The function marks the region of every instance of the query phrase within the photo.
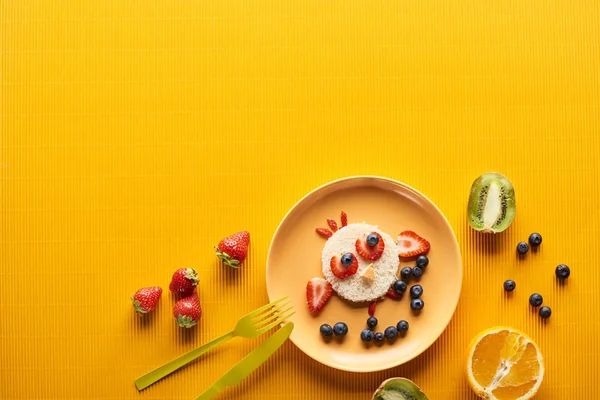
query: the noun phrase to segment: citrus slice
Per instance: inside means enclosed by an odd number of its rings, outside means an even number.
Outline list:
[[[498,327],[483,331],[474,338],[470,344],[467,365],[467,375],[469,383],[474,392],[482,398],[492,400],[526,400],[534,396],[541,385],[544,373],[543,357],[538,347],[533,340],[523,333],[515,329],[504,327]]]

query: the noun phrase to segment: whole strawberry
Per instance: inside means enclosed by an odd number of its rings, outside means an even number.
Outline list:
[[[216,255],[226,264],[234,268],[239,268],[245,259],[247,255],[250,238],[250,234],[246,231],[242,231],[223,239],[216,248]]]
[[[131,295],[131,300],[134,308],[137,314],[141,316],[155,309],[158,302],[162,293],[162,289],[157,286],[153,287],[149,287],[138,289],[132,297]]]
[[[192,294],[199,281],[197,273],[193,268],[181,268],[176,270],[169,285],[169,289],[173,292],[188,296]]]
[[[191,328],[198,322],[202,314],[199,300],[198,295],[195,293],[190,296],[181,299],[175,304],[173,312],[174,317],[176,322],[179,327]]]

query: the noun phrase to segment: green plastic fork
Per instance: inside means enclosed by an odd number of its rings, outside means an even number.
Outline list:
[[[235,337],[255,338],[268,331],[284,321],[295,313],[292,306],[287,296],[276,300],[249,313],[240,319],[233,330],[195,349],[190,351],[167,363],[141,376],[135,380],[136,387],[140,391],[155,383],[180,368],[186,365],[208,351]]]

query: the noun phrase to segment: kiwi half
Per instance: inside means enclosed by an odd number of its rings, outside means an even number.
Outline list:
[[[468,205],[468,221],[471,227],[476,230],[488,233],[496,233],[501,232],[507,229],[513,221],[516,213],[516,206],[514,189],[510,181],[504,175],[494,172],[490,172],[480,176],[472,183]]]
[[[404,378],[392,378],[383,382],[379,387],[371,400],[428,400],[427,396],[423,393],[417,385],[408,379]]]

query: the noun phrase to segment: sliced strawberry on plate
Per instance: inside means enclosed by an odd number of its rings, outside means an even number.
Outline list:
[[[322,278],[312,278],[308,283],[306,289],[307,304],[310,311],[314,313],[319,312],[324,306],[331,296],[333,291],[330,283]]]
[[[327,219],[328,226],[330,227],[331,231],[335,232],[339,229],[338,228],[336,221],[331,219]]]
[[[357,239],[355,244],[356,250],[360,256],[368,260],[374,261],[380,258],[383,253],[385,248],[385,244],[383,239],[380,234],[376,232],[371,232],[373,233],[363,235]]]
[[[335,255],[331,258],[330,263],[330,267],[334,275],[339,278],[343,279],[355,274],[358,269],[358,262],[357,258],[354,254],[350,253],[346,253],[339,256]]]
[[[329,230],[325,228],[316,228],[316,232],[322,236],[328,239],[329,238],[334,234]]]
[[[341,211],[341,226],[344,227],[348,225],[347,214],[343,211]]]
[[[374,316],[377,304],[377,301],[374,301],[369,304],[368,311],[369,316],[373,317]]]
[[[428,241],[421,237],[413,231],[408,230],[402,232],[399,234],[397,244],[400,250],[399,252],[399,256],[405,258],[410,258],[429,253],[430,248],[430,244]]]
[[[399,299],[403,296],[402,295],[397,293],[393,288],[394,287],[390,287],[387,292],[386,295],[388,298],[395,299]]]

